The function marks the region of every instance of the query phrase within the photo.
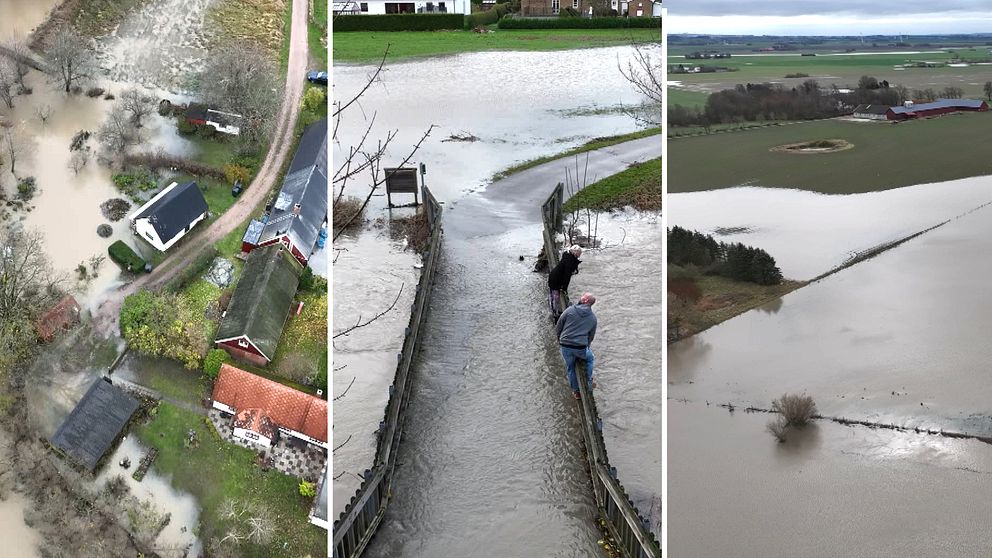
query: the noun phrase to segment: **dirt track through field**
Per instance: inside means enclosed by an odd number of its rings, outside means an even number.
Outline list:
[[[307,27],[308,0],[293,0],[290,48],[284,95],[270,149],[257,176],[235,204],[219,218],[170,255],[162,266],[128,284],[101,303],[94,315],[94,326],[103,334],[113,333],[117,327],[119,312],[124,298],[143,288],[155,290],[160,289],[197,258],[205,247],[215,244],[246,220],[269,193],[279,177],[290,150],[305,82],[303,78],[308,60]]]

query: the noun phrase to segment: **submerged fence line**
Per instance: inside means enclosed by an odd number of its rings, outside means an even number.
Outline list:
[[[384,419],[380,422],[377,434],[377,446],[372,468],[365,471],[362,484],[333,525],[332,535],[333,553],[334,558],[357,558],[363,553],[383,518],[392,493],[393,476],[411,384],[409,376],[413,357],[418,345],[420,329],[427,309],[440,250],[442,229],[441,222],[442,207],[426,186],[421,186],[430,236],[428,247],[423,256],[424,264],[411,311],[410,321],[405,333],[402,349],[397,356],[398,361],[393,383],[389,386],[389,398],[385,408]]]
[[[649,527],[648,521],[640,515],[618,478],[616,469],[610,465],[602,431],[603,422],[599,415],[594,397],[584,373],[577,372],[582,413],[582,429],[586,447],[586,454],[594,496],[603,524],[615,543],[616,548],[624,558],[661,558],[661,546]],[[544,251],[550,270],[559,263],[562,246],[558,245],[557,236],[563,230],[563,185],[559,183],[542,206]],[[560,308],[566,308],[569,303],[566,292],[561,291]]]

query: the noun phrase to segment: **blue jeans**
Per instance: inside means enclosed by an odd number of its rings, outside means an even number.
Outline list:
[[[581,358],[586,361],[587,382],[591,385],[593,374],[594,356],[590,348],[578,349],[560,346],[562,356],[565,362],[569,382],[573,392],[579,392],[579,387],[576,375],[576,360]]]

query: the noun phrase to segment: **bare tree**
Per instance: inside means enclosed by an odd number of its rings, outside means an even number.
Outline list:
[[[14,63],[10,60],[6,58],[0,58],[0,100],[11,110],[14,106],[13,99],[16,94],[15,87],[17,83],[16,71]]]
[[[11,123],[0,123],[0,155],[6,158],[10,165],[10,173],[16,177],[16,164],[18,160],[29,153],[32,149],[33,143],[29,136],[20,127],[16,127]]]
[[[55,273],[43,249],[45,239],[39,231],[9,230],[0,234],[0,292],[0,323],[24,314],[47,308],[60,296],[64,279],[61,275]]]
[[[141,127],[143,118],[151,113],[154,109],[152,98],[144,94],[138,88],[130,88],[122,93],[120,96],[122,108],[131,115],[131,121],[137,127]]]
[[[32,57],[32,53],[27,45],[25,41],[12,39],[4,43],[4,46],[14,55],[10,57],[15,69],[15,81],[20,87],[22,91],[27,89],[24,79],[26,75],[30,72],[31,68],[26,62]]]
[[[985,93],[988,100],[992,101],[992,81],[986,81],[983,87],[984,93]]]
[[[69,25],[64,24],[53,32],[52,42],[46,53],[51,79],[62,86],[65,92],[69,93],[74,85],[93,76],[95,65],[93,53],[88,42]]]
[[[47,122],[50,117],[52,113],[52,109],[51,105],[47,104],[36,106],[35,110],[35,114],[42,123],[43,125],[47,125]]]
[[[660,51],[655,52],[652,46],[636,46],[632,58],[626,65],[618,63],[619,69],[624,78],[648,99],[648,106],[646,111],[628,111],[632,116],[646,123],[657,126],[661,125],[662,119],[664,84],[664,73]]]
[[[118,101],[111,109],[105,121],[98,131],[97,136],[101,144],[109,153],[124,154],[128,148],[141,142],[141,136],[138,129],[125,113],[123,106]]]
[[[229,522],[230,526],[226,534],[218,541],[220,545],[237,546],[245,542],[260,545],[265,545],[271,542],[275,533],[275,523],[269,509],[258,503],[247,503],[228,500],[222,504],[220,513],[221,517]]]
[[[268,55],[256,47],[242,43],[224,47],[210,57],[201,79],[201,94],[204,101],[220,110],[242,115],[240,138],[249,145],[258,145],[271,134],[279,105],[281,83],[277,79],[279,73]]]
[[[81,150],[79,151],[75,151],[70,158],[69,164],[69,168],[73,170],[74,174],[78,174],[86,165],[89,159],[89,152]]]

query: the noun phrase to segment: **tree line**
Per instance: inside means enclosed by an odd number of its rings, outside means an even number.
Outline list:
[[[675,226],[667,231],[668,264],[683,266],[694,266],[701,269],[705,274],[716,275],[739,281],[755,283],[761,285],[778,285],[784,278],[773,257],[764,250],[739,243],[721,243],[709,235]]]
[[[886,80],[867,75],[860,78],[856,88],[849,91],[833,86],[824,89],[816,80],[808,79],[794,87],[786,87],[780,84],[755,83],[739,84],[734,89],[727,89],[711,94],[704,107],[688,107],[677,104],[668,107],[668,123],[674,127],[686,127],[701,126],[708,130],[712,125],[784,120],[807,120],[834,117],[849,113],[856,106],[862,104],[875,104],[891,106],[898,106],[908,101],[931,102],[939,98],[960,99],[965,95],[960,87],[949,86],[939,90],[933,88],[911,89],[901,85],[892,85]],[[987,96],[992,100],[992,81],[985,90]]]

